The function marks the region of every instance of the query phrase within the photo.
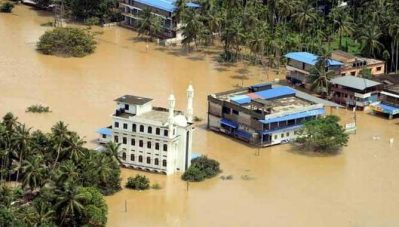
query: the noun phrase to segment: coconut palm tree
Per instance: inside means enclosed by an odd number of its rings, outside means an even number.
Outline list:
[[[342,49],[342,38],[343,36],[352,35],[353,31],[354,31],[353,26],[353,20],[349,13],[348,12],[347,8],[339,7],[335,8],[334,8],[330,15],[332,18],[334,24],[339,37],[339,48]]]
[[[141,35],[146,35],[148,38],[160,35],[163,25],[160,18],[152,13],[151,9],[147,8],[142,10],[140,14],[140,18],[138,21],[138,34]]]
[[[56,156],[53,162],[53,169],[54,169],[59,159],[61,154],[64,150],[65,145],[68,140],[70,133],[68,130],[68,127],[64,122],[60,121],[61,122],[57,122],[51,129],[52,134],[51,135],[52,138],[50,139],[52,140],[54,144],[54,148],[56,152]]]
[[[197,41],[200,35],[203,31],[205,29],[203,24],[201,20],[201,16],[194,10],[186,10],[184,14],[182,16],[183,22],[182,33],[183,37],[182,44],[188,47],[190,46],[190,44],[194,42],[195,46],[197,46]]]
[[[319,93],[324,97],[328,97],[329,93],[330,84],[330,80],[335,76],[335,72],[333,71],[328,71],[324,68],[320,68],[314,67],[311,71],[309,78],[311,85],[310,89]]]
[[[120,153],[119,154],[121,144],[112,142],[108,142],[105,146],[105,149],[104,154],[109,157],[114,161],[120,164],[122,164]]]
[[[79,173],[77,167],[72,160],[67,160],[69,161],[64,161],[56,170],[54,173],[53,177],[54,181],[57,185],[62,185],[66,183],[74,183],[79,177]]]
[[[29,187],[31,191],[33,191],[37,188],[38,188],[42,187],[47,180],[47,166],[46,166],[42,156],[38,155],[36,155],[23,161],[22,166],[22,171],[24,174],[22,180],[22,185],[25,189],[25,187]]]
[[[18,124],[15,129],[15,134],[13,140],[14,148],[14,152],[17,163],[17,168],[16,181],[20,180],[19,179],[20,168],[25,157],[25,155],[28,155],[31,148],[30,128],[27,128],[25,124]]]
[[[317,21],[318,15],[316,10],[310,2],[311,1],[302,1],[297,11],[292,15],[295,21],[298,25],[301,31],[304,32],[307,25],[311,24],[312,23],[316,23]]]
[[[40,199],[39,200],[34,202],[33,204],[34,212],[35,210],[34,218],[34,222],[32,223],[34,227],[45,226],[49,225],[49,224],[53,223],[54,219],[54,215],[55,211],[52,209],[51,204]]]
[[[398,66],[399,62],[399,16],[394,19],[395,20],[390,21],[389,28],[389,34],[393,40],[391,46],[391,59],[392,57],[391,65],[395,65],[395,71],[396,75],[398,73],[399,65]],[[393,60],[394,56],[396,56],[396,61]]]
[[[83,146],[86,142],[76,135],[72,135],[68,140],[68,147],[67,151],[69,154],[69,158],[77,163],[83,155]]]
[[[60,221],[59,225],[65,225],[74,226],[77,218],[84,213],[84,207],[83,203],[87,198],[85,193],[80,193],[77,187],[67,183],[63,188],[58,188],[55,193],[56,195],[56,201],[55,205],[56,211]]]
[[[383,45],[379,40],[379,38],[383,35],[378,26],[377,24],[371,23],[371,24],[364,26],[360,31],[359,40],[361,41],[362,45],[362,51],[366,56],[375,58],[377,53],[381,51],[383,47]]]
[[[3,118],[3,122],[2,122],[9,132],[10,131],[11,131],[17,126],[18,122],[18,118],[13,115],[12,113],[8,112]]]

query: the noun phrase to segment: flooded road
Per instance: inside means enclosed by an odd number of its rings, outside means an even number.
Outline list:
[[[225,137],[205,130],[205,120],[198,125],[193,146],[193,151],[205,154],[220,161],[223,171],[222,175],[233,175],[233,180],[212,179],[202,183],[192,183],[188,185],[177,176],[146,174],[152,181],[160,184],[163,189],[141,192],[124,190],[106,198],[109,207],[108,226],[307,226],[399,226],[399,119],[390,121],[359,112],[357,117],[359,129],[341,154],[330,157],[311,157],[297,154],[287,145],[261,149],[258,156],[256,150]],[[136,41],[136,34],[123,28],[96,28],[104,33],[98,36],[98,46],[95,54],[82,58],[60,58],[38,54],[35,50],[35,44],[40,36],[47,28],[39,25],[52,20],[49,16],[22,6],[17,6],[12,14],[0,14],[0,116],[10,111],[32,127],[47,130],[58,120],[63,120],[87,140],[90,147],[95,147],[93,140],[97,137],[95,130],[110,123],[115,98],[125,94],[139,95],[153,98],[156,105],[167,106],[167,96],[172,92],[177,96],[177,107],[184,110],[186,102],[185,91],[190,81],[195,87],[194,113],[198,116],[205,119],[207,109],[206,96],[210,93],[226,90],[241,84],[247,85],[280,77],[273,72],[266,73],[263,69],[241,65],[225,67],[218,64],[211,53],[197,53],[187,54],[183,51],[152,46],[146,52],[145,43]],[[42,104],[50,106],[52,113],[38,115],[25,113],[25,108],[33,104]],[[123,169],[123,181],[139,172]],[[348,110],[332,111],[346,117],[352,115]],[[393,145],[389,144],[389,138],[396,138]],[[372,140],[373,136],[379,136],[380,140]]]

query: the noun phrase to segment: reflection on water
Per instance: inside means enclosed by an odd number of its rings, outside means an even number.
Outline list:
[[[398,226],[399,194],[399,127],[397,119],[392,121],[359,113],[357,117],[359,129],[342,153],[331,157],[311,157],[297,154],[287,145],[261,149],[259,157],[256,150],[223,136],[205,130],[204,122],[197,127],[193,149],[219,160],[225,175],[233,175],[233,180],[212,179],[202,183],[192,183],[188,185],[177,176],[165,176],[146,173],[152,181],[162,184],[163,189],[141,192],[125,190],[107,198],[109,209],[109,226],[350,226]],[[190,81],[196,87],[195,114],[206,120],[206,98],[207,94],[233,88],[241,84],[247,85],[276,77],[275,73],[243,65],[225,67],[215,62],[211,51],[199,53],[187,53],[183,51],[152,46],[146,51],[145,44],[135,41],[136,33],[120,28],[96,29],[105,31],[98,39],[99,44],[95,54],[84,58],[60,58],[38,54],[35,50],[35,42],[47,28],[38,26],[52,18],[22,6],[17,6],[13,14],[0,14],[0,115],[12,110],[23,121],[36,128],[47,130],[58,120],[64,121],[90,141],[96,138],[95,129],[110,122],[110,114],[113,109],[113,99],[124,94],[134,94],[155,98],[155,105],[167,106],[167,96],[173,91],[177,97],[177,108],[185,109],[185,88]],[[50,106],[52,113],[38,115],[25,113],[26,106],[39,103]],[[350,119],[351,111],[333,110],[346,119]],[[123,169],[123,179],[139,172]],[[395,143],[391,146],[388,140],[395,137]],[[373,136],[379,136],[380,140],[372,140]],[[92,148],[96,144],[88,143]]]

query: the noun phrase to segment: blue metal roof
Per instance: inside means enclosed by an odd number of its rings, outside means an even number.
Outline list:
[[[321,108],[317,109],[308,111],[291,114],[286,115],[284,116],[272,118],[264,120],[261,120],[259,121],[265,124],[277,122],[290,120],[302,118],[313,116],[323,115],[325,112],[324,108]]]
[[[398,107],[391,105],[390,105],[386,103],[380,103],[373,106],[376,106],[381,109],[383,113],[394,114],[392,115],[399,113],[399,107]]]
[[[314,66],[317,62],[318,56],[314,54],[306,52],[290,52],[285,55],[285,57],[291,59],[308,64]],[[329,59],[328,61],[328,65],[331,66],[339,66],[343,65],[343,63],[335,60]]]
[[[112,134],[112,130],[109,128],[101,128],[97,130],[97,134],[98,133],[102,135],[104,135],[111,136]]]
[[[279,87],[275,87],[271,89],[255,92],[255,94],[263,98],[264,99],[270,99],[277,98],[283,96],[291,95],[295,95],[296,91],[291,88],[286,86],[281,86]]]
[[[140,3],[143,4],[169,12],[173,12],[175,11],[177,7],[175,6],[176,0],[135,0],[135,1]],[[190,2],[185,5],[188,7],[193,8],[197,8],[201,7],[197,4]]]
[[[237,103],[238,104],[242,104],[249,103],[251,102],[251,98],[246,95],[238,95],[231,98],[232,101]]]
[[[224,119],[221,119],[221,124],[223,124],[233,128],[237,128],[238,126],[239,125],[235,122],[227,119],[222,118]]]

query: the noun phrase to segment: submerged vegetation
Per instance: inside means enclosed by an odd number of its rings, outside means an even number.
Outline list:
[[[74,132],[69,130],[63,122],[59,122],[54,125],[49,133],[44,133],[39,130],[35,131],[18,121],[14,114],[8,113],[3,118],[0,125],[0,226],[105,226],[107,219],[107,207],[102,195],[108,195],[120,190],[120,174],[119,163],[110,156],[108,151],[102,153],[82,147],[86,143]]]
[[[0,1],[0,12],[7,13],[11,13],[14,7],[14,4],[10,2],[5,2],[1,3]]]
[[[51,112],[49,107],[48,106],[36,105],[33,105],[29,106],[26,110],[26,112],[39,113],[46,113]]]
[[[335,153],[341,149],[342,147],[347,145],[348,140],[348,136],[345,132],[344,128],[339,124],[339,117],[332,115],[305,122],[303,129],[300,131],[296,140],[297,148],[305,151],[309,151],[321,153]]]
[[[37,49],[44,54],[51,55],[55,55],[69,57],[82,57],[87,55],[93,53],[96,47],[96,42],[94,39],[94,34],[86,30],[78,28],[71,28],[56,28],[52,30],[46,32],[41,36],[39,41],[37,45]]]
[[[129,177],[127,182],[126,185],[127,188],[137,190],[146,190],[150,188],[150,182],[148,178],[146,176],[137,174],[135,177]]]
[[[187,171],[182,175],[182,179],[185,181],[195,182],[199,182],[205,180],[205,179],[214,177],[221,172],[219,164],[216,160],[210,159],[205,156],[201,156],[196,158],[191,161],[191,165]]]

